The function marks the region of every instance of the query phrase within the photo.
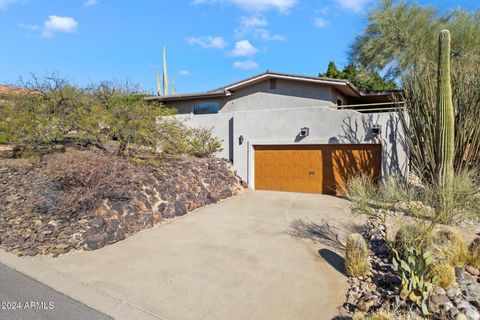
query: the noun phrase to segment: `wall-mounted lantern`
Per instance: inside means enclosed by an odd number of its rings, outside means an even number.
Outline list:
[[[239,145],[242,145],[244,141],[244,139],[243,135],[240,135],[239,138]]]
[[[309,129],[308,127],[305,127],[301,128],[299,136],[302,137],[307,137],[309,134]]]
[[[375,124],[377,125],[373,125],[371,129],[371,133],[373,136],[377,136],[381,134],[381,125]]]

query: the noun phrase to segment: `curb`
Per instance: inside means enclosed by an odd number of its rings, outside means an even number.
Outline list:
[[[117,320],[166,320],[141,308],[106,293],[98,289],[69,277],[57,271],[30,257],[19,257],[0,249],[0,263],[4,264],[12,269],[21,273],[46,285],[57,291],[66,295],[80,302]]]

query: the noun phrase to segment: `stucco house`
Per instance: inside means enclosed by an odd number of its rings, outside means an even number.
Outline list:
[[[401,143],[402,128],[399,122],[397,101],[400,95],[400,91],[362,92],[346,80],[331,79],[273,72],[267,72],[208,92],[149,97],[148,102],[159,102],[178,110],[176,117],[191,127],[213,127],[213,131],[223,142],[223,151],[216,155],[231,160],[239,176],[254,189],[336,194],[344,185],[347,177],[364,172],[377,178],[393,173],[405,174],[408,168],[406,152]]]

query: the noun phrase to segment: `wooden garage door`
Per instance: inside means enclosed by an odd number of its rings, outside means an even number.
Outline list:
[[[330,144],[328,145],[260,145],[254,146],[255,153],[254,160],[255,188],[259,190],[268,190],[331,194],[335,195],[341,193],[349,177],[363,173],[370,175],[375,179],[379,178],[381,171],[381,144]]]

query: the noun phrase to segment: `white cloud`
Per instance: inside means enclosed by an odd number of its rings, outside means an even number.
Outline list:
[[[337,3],[343,8],[347,10],[350,10],[358,13],[359,12],[363,12],[367,4],[371,2],[371,0],[336,0]]]
[[[192,74],[187,70],[182,70],[178,72],[180,73],[179,74],[182,76],[189,76]]]
[[[255,30],[254,35],[257,38],[264,39],[262,40],[277,41],[284,41],[285,39],[286,38],[282,35],[278,34],[271,34],[269,30],[261,28]]]
[[[39,29],[41,27],[37,25],[23,24],[25,23],[20,23],[18,24],[17,25],[17,26],[23,29],[30,31],[35,31]]]
[[[262,11],[266,11],[270,9],[275,9],[281,12],[286,12],[297,4],[297,0],[192,0],[191,4],[197,5],[201,4],[222,3],[227,3],[235,5],[243,9],[250,11],[254,11],[258,12]]]
[[[243,56],[251,56],[258,52],[258,49],[251,45],[251,43],[247,40],[240,40],[242,41],[238,41],[235,45],[235,48],[231,51],[231,55],[236,57]]]
[[[238,61],[234,62],[233,67],[237,69],[244,70],[251,70],[256,69],[258,68],[258,64],[254,61],[250,60],[245,60],[247,61]]]
[[[215,36],[207,36],[205,37],[189,37],[185,39],[190,45],[198,45],[204,48],[223,49],[228,45],[228,44],[223,37]]]
[[[262,27],[264,27],[268,25],[268,23],[266,19],[255,16],[247,17],[243,16],[239,18],[239,25],[235,30],[235,35],[238,37],[242,37],[252,32],[257,28]]]
[[[281,41],[285,40],[284,36],[279,34],[273,34],[267,29],[268,23],[266,19],[257,16],[253,16],[247,17],[243,16],[239,18],[239,25],[234,31],[236,38],[242,38],[248,35],[252,35],[258,39],[276,41]]]
[[[314,26],[318,27],[319,28],[323,28],[327,26],[328,25],[328,21],[325,19],[321,17],[316,17],[314,20]]]
[[[92,6],[98,4],[98,0],[86,0],[84,3],[85,6]]]
[[[10,4],[14,4],[20,1],[18,0],[0,0],[0,11],[5,10],[7,6],[12,5]]]
[[[78,22],[74,18],[70,17],[62,17],[53,15],[48,17],[50,18],[44,22],[44,27],[41,36],[46,38],[52,37],[56,33],[73,33],[77,30],[78,26]]]

